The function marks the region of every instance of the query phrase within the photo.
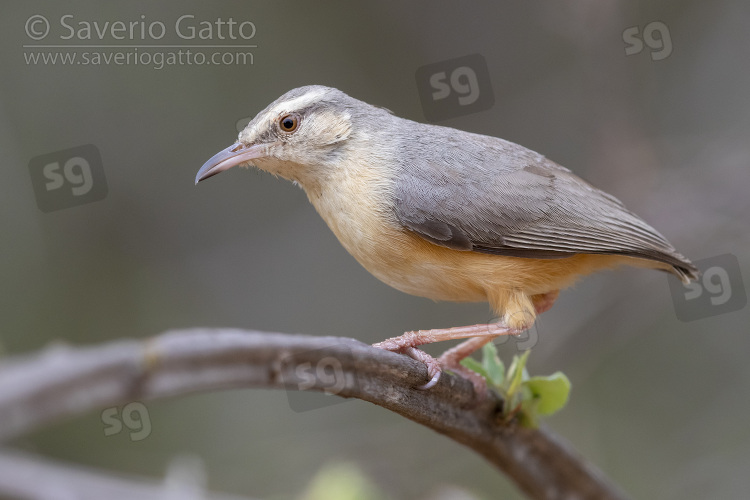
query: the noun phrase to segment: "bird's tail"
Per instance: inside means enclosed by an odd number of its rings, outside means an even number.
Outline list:
[[[692,281],[696,281],[700,277],[700,272],[698,268],[688,260],[683,257],[684,260],[682,264],[672,266],[671,272],[677,276],[684,284],[688,284]]]

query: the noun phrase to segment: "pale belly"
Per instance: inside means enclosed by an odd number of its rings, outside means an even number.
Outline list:
[[[391,243],[388,248],[374,251],[366,249],[348,249],[357,260],[371,273],[385,283],[403,292],[432,299],[462,302],[472,302],[487,301],[487,294],[481,280],[477,279],[474,272],[463,264],[459,259],[444,255],[442,249],[425,251],[421,243],[410,244],[409,237],[402,237],[399,241],[394,238],[390,239]],[[431,243],[425,242],[428,246],[436,246]]]
[[[501,308],[502,296],[519,292],[527,296],[541,295],[567,288],[581,277],[591,273],[625,264],[647,267],[652,267],[654,263],[638,259],[605,255],[578,254],[567,258],[555,259],[534,259],[502,256],[468,251],[459,251],[433,244],[406,230],[389,230],[377,240],[382,243],[375,245],[339,237],[345,248],[371,273],[385,283],[403,292],[432,299],[460,302],[492,302],[494,307]]]
[[[485,290],[476,284],[468,272],[462,271],[462,259],[449,255],[456,252],[430,243],[400,227],[388,209],[373,199],[371,190],[365,193],[361,191],[348,193],[340,188],[333,192],[328,192],[326,196],[310,197],[311,202],[347,251],[368,271],[383,282],[403,292],[436,300],[463,301],[487,301]]]
[[[318,210],[347,251],[368,271],[383,282],[405,293],[437,300],[464,302],[479,302],[488,300],[488,290],[500,288],[528,288],[530,284],[518,274],[524,271],[525,266],[518,266],[514,258],[452,250],[429,242],[401,227],[394,221],[376,211],[361,212],[354,218],[349,211],[324,211]],[[537,293],[546,292],[549,286],[545,283]]]

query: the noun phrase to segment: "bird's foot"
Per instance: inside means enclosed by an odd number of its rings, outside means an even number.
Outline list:
[[[396,351],[405,354],[414,359],[425,364],[427,368],[427,372],[429,381],[423,385],[417,388],[421,390],[426,390],[436,385],[439,380],[443,370],[439,361],[427,353],[415,347],[407,347]]]
[[[445,356],[451,352],[449,350],[438,359],[436,359],[427,353],[415,347],[408,347],[398,351],[426,365],[428,374],[429,381],[417,389],[426,390],[435,386],[439,381],[443,371],[448,370],[470,381],[474,387],[474,391],[480,399],[484,399],[487,389],[486,381],[482,376],[466,368],[460,364],[460,360],[452,356]],[[492,339],[485,339],[488,341]]]
[[[500,324],[483,324],[448,329],[407,332],[402,336],[391,338],[372,345],[375,347],[405,354],[412,358],[425,364],[428,372],[429,381],[418,388],[425,390],[436,385],[443,370],[449,370],[469,380],[473,385],[476,393],[480,399],[486,398],[487,388],[486,381],[478,374],[462,366],[460,361],[498,336],[503,335],[517,334],[518,332]],[[438,341],[463,338],[469,339],[447,351],[437,360],[416,346]]]
[[[469,356],[474,352],[493,340],[497,335],[493,336],[477,337],[468,339],[443,353],[438,360],[440,366],[447,370],[452,371],[472,382],[475,392],[480,400],[485,399],[487,392],[487,384],[484,377],[460,364],[462,360]]]

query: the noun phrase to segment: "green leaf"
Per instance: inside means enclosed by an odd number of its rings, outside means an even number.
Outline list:
[[[539,415],[551,415],[563,408],[567,402],[571,388],[571,384],[568,378],[560,371],[548,376],[535,376],[523,383],[530,390],[534,403],[533,408],[533,412]]]
[[[541,416],[551,415],[563,408],[567,402],[571,387],[570,380],[561,372],[557,372],[549,376],[538,376],[530,377],[526,369],[526,364],[531,350],[524,351],[520,356],[515,354],[512,361],[506,372],[503,362],[498,358],[496,345],[489,343],[482,348],[482,362],[472,358],[466,358],[460,362],[465,367],[477,373],[486,379],[489,385],[493,385],[498,390],[505,401],[504,412],[507,418],[517,418],[521,425],[528,427],[536,427]]]
[[[511,364],[508,370],[506,381],[508,385],[507,390],[507,394],[510,398],[517,392],[523,380],[523,374],[528,357],[530,353],[530,350],[526,350],[520,357],[515,354]]]
[[[461,365],[477,373],[486,379],[488,379],[488,375],[484,367],[480,362],[473,358],[467,357],[460,361]]]
[[[463,366],[479,374],[487,380],[488,384],[493,385],[500,388],[504,378],[504,365],[497,355],[496,347],[491,343],[484,346],[482,352],[482,363],[472,358],[465,358],[460,362]]]
[[[491,341],[483,347],[482,354],[483,358],[482,363],[487,374],[486,376],[491,383],[498,387],[502,385],[505,375],[505,368],[503,362],[499,359],[496,347]]]

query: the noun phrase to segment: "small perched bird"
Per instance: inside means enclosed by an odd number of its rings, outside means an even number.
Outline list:
[[[197,173],[196,183],[235,166],[253,166],[297,183],[348,252],[376,277],[400,291],[437,300],[460,301],[487,301],[502,319],[498,324],[409,332],[374,345],[410,356],[427,364],[429,380],[422,388],[436,384],[443,368],[468,376],[479,390],[482,382],[458,362],[498,335],[517,334],[533,325],[536,316],[551,307],[559,292],[584,275],[625,264],[668,271],[687,283],[697,277],[698,270],[658,232],[624,206],[618,199],[590,185],[567,169],[522,146],[497,138],[401,119],[385,109],[359,101],[338,90],[318,85],[292,89],[260,112],[239,135],[237,142],[210,158]],[[456,338],[468,339],[435,360],[416,346]]]

